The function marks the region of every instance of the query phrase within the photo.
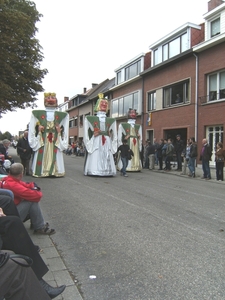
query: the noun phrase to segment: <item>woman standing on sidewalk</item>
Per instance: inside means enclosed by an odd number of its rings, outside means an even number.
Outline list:
[[[223,144],[220,142],[218,142],[216,146],[216,154],[215,152],[216,156],[216,179],[219,181],[223,181],[223,172],[225,156],[225,150],[223,150]]]

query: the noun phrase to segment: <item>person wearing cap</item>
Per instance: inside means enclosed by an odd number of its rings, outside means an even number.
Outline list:
[[[184,144],[182,140],[181,139],[181,135],[179,134],[176,135],[175,149],[177,160],[177,171],[182,171],[182,154],[184,151]]]
[[[63,155],[63,151],[67,149],[68,145],[69,117],[68,113],[64,112],[57,111],[57,99],[55,93],[44,93],[44,104],[47,110],[33,110],[32,113],[29,125],[28,138],[30,146],[33,150],[32,176],[37,177],[62,177],[65,175],[65,171]]]

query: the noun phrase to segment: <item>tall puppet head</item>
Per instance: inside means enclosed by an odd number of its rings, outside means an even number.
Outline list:
[[[137,118],[137,114],[136,109],[130,108],[129,108],[128,113],[128,119],[136,119]]]
[[[99,99],[98,98],[97,102],[94,109],[95,112],[102,111],[107,113],[108,111],[108,100],[106,99],[104,99],[104,95],[105,94],[101,93],[99,95],[98,93]]]
[[[56,93],[44,93],[44,103],[45,107],[56,107],[58,106],[57,102]]]

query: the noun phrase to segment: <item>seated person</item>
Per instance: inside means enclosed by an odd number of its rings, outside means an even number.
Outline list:
[[[0,251],[0,275],[1,279],[0,284],[0,298],[3,299],[18,300],[16,299],[31,300],[29,299],[36,300],[47,300],[51,299],[44,289],[41,286],[39,282],[32,269],[28,267],[24,267],[20,265],[9,259],[5,263],[4,261],[5,257],[5,253],[12,254],[14,253],[10,251]],[[22,259],[21,263],[24,263]]]
[[[20,163],[13,163],[10,168],[8,176],[2,179],[1,184],[1,188],[8,189],[12,191],[14,195],[14,203],[16,204],[19,215],[21,220],[23,221],[27,220],[27,215],[31,219],[31,223],[34,229],[34,233],[38,234],[42,234],[51,235],[55,233],[55,229],[50,229],[48,223],[45,223],[44,219],[39,203],[43,195],[39,187],[33,182],[27,183],[22,181],[24,169],[23,165]]]
[[[5,199],[0,198],[0,249],[6,250],[10,250],[17,254],[21,254],[30,257],[33,261],[31,267],[34,273],[39,281],[39,288],[41,291],[40,284],[42,287],[52,300],[64,291],[66,286],[64,285],[55,288],[46,283],[42,278],[48,271],[48,267],[46,265],[38,252],[36,247],[33,243],[27,231],[19,217],[14,214],[16,206],[12,200],[8,195],[5,195]],[[4,282],[1,275],[0,290],[0,297],[5,294],[7,300],[7,293],[10,291],[1,287],[2,282]],[[18,300],[18,297],[12,297],[10,299]],[[9,215],[4,214],[8,210]],[[23,297],[19,297],[19,299],[27,299]],[[28,299],[38,299],[32,297]],[[46,297],[40,299],[50,299]],[[8,285],[5,283],[5,287]]]
[[[1,144],[0,142],[0,154],[3,154],[4,155],[4,159],[7,159],[11,161],[11,163],[14,163],[14,159],[13,161],[12,156],[8,155],[8,150],[11,143],[8,139],[4,139],[2,142]]]

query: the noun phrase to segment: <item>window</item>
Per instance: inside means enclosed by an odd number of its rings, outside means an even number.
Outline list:
[[[168,60],[168,44],[165,44],[163,47],[163,61]]]
[[[125,96],[123,100],[124,100],[124,111],[125,115],[126,113],[129,109],[129,108],[133,108],[133,102],[132,104],[133,100],[133,94],[129,94],[131,95]]]
[[[179,54],[180,52],[180,38],[176,38],[176,39],[170,42],[169,45],[169,58],[173,57],[174,56]]]
[[[185,82],[184,82],[177,84],[164,88],[163,93],[163,107],[170,107],[170,106],[183,104],[189,102],[189,92],[188,94],[189,88],[189,82],[187,81]]]
[[[121,77],[121,72],[120,70],[117,74],[117,84],[120,84],[122,80]]]
[[[152,93],[148,93],[148,97],[147,110],[150,111],[155,110],[156,108],[156,92],[150,92]]]
[[[221,99],[225,99],[225,71],[220,72],[216,73],[215,73],[208,76],[208,101],[218,100]]]
[[[158,64],[159,63],[158,58],[158,49],[157,49],[155,50],[154,51],[154,65]]]
[[[80,127],[84,126],[83,125],[83,115],[81,115],[79,119],[80,119]]]
[[[120,98],[112,101],[112,117],[116,118],[117,117],[121,117],[126,115],[130,107],[136,109],[140,114],[140,107],[139,109],[140,103],[140,91],[133,93]]]
[[[119,117],[123,116],[123,110],[124,112],[123,105],[123,98],[121,98],[118,100],[119,106],[118,115]]]
[[[189,33],[185,32],[184,33],[174,39],[163,45],[162,44],[162,57],[159,57],[159,54],[161,51],[159,52],[159,49],[154,50],[154,66],[162,61],[165,61],[189,49],[189,45],[188,34]]]
[[[141,71],[141,60],[138,61],[131,65],[126,68],[125,69],[125,80],[128,80],[138,75]]]
[[[211,37],[213,37],[219,34],[220,34],[220,18],[216,18],[218,19],[212,21],[211,24]]]

